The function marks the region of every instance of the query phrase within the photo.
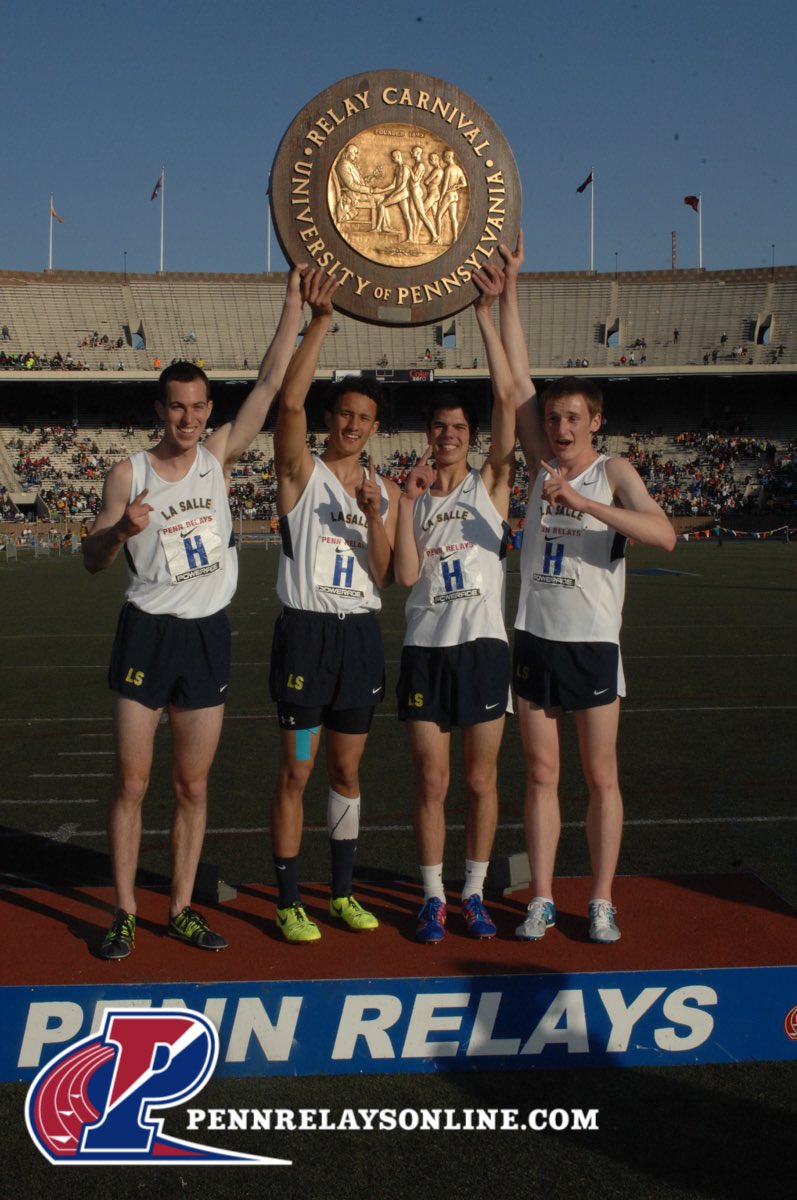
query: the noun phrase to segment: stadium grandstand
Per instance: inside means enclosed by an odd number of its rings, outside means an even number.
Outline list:
[[[589,375],[604,387],[607,417],[601,441],[610,452],[629,454],[658,498],[684,529],[704,528],[708,520],[747,529],[794,524],[797,355],[797,266],[715,272],[684,270],[608,274],[574,273],[523,274],[518,285],[523,319],[537,386],[563,374]],[[175,359],[193,360],[211,376],[217,415],[223,418],[242,401],[278,321],[286,280],[284,274],[234,275],[0,271],[0,520],[7,524],[85,521],[97,508],[103,478],[113,461],[150,442],[157,373]],[[380,328],[337,314],[322,350],[316,384],[309,402],[313,438],[324,436],[319,401],[326,380],[350,372],[371,372],[385,382],[388,402],[380,433],[369,447],[379,468],[399,477],[425,445],[422,420],[431,389],[444,387],[476,398],[486,427],[491,395],[479,332],[470,307],[436,325]],[[236,472],[231,502],[241,521],[269,521],[273,516],[273,440],[266,430]],[[521,468],[512,512],[519,518],[525,496]]]

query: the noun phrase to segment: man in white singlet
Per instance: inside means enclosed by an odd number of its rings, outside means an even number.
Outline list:
[[[555,859],[561,825],[558,794],[561,725],[564,712],[573,712],[589,799],[586,824],[592,871],[592,896],[589,906],[589,937],[605,944],[620,939],[611,893],[621,842],[623,818],[616,749],[621,695],[625,694],[619,643],[624,587],[624,550],[628,538],[669,551],[676,545],[673,527],[628,460],[598,454],[592,443],[602,424],[602,395],[592,381],[568,376],[550,385],[537,404],[519,312],[516,280],[524,257],[521,234],[514,251],[501,245],[507,279],[501,299],[501,335],[518,389],[517,431],[529,471],[529,497],[521,556],[521,592],[515,627],[513,679],[528,774],[525,807],[526,841],[531,872],[532,900],[516,935],[523,940],[539,940],[557,919],[552,890]]]
[[[377,615],[381,607],[380,590],[392,581],[392,554],[399,489],[393,481],[377,478],[371,459],[366,469],[360,461],[369,437],[377,431],[379,387],[373,379],[349,377],[332,386],[326,402],[327,444],[318,458],[308,448],[305,403],[333,312],[332,299],[339,283],[320,268],[304,277],[301,294],[311,310],[311,320],[287,371],[280,399],[275,436],[275,465],[278,484],[277,499],[282,547],[276,591],[284,606],[275,626],[271,655],[270,690],[277,707],[280,730],[279,773],[272,805],[271,836],[278,895],[276,921],[283,939],[298,944],[319,940],[320,928],[306,914],[299,891],[299,856],[304,820],[303,799],[324,729],[328,780],[327,821],[331,850],[332,881],[329,915],[357,932],[376,929],[378,922],[351,894],[359,825],[360,799],[359,767],[376,704],[384,696],[384,653]]]
[[[167,934],[201,949],[218,950],[228,945],[190,905],[206,826],[208,777],[220,736],[229,677],[231,632],[225,610],[236,588],[237,566],[228,496],[231,467],[260,432],[294,349],[301,317],[300,268],[291,273],[281,318],[273,341],[262,362],[255,385],[232,422],[224,423],[201,443],[212,408],[208,378],[200,368],[184,361],[173,364],[161,373],[156,411],[165,428],[158,444],[115,465],[105,480],[101,512],[82,546],[85,566],[92,574],[108,567],[123,549],[129,567],[129,582],[112,652],[108,683],[114,692],[115,784],[107,819],[117,912],[98,953],[110,961],[126,957],[134,946],[136,904],[134,887],[141,838],[143,801],[149,782],[155,733],[164,709],[168,711],[172,735],[175,808],[171,834],[172,876]]]
[[[493,938],[497,930],[484,905],[483,891],[497,823],[497,762],[510,695],[510,656],[503,611],[505,556],[509,533],[507,521],[514,468],[516,396],[512,374],[490,309],[503,284],[502,271],[488,265],[473,276],[481,292],[474,307],[486,349],[493,387],[491,449],[480,470],[469,467],[468,452],[479,430],[475,410],[455,396],[434,401],[427,425],[429,447],[409,474],[400,500],[395,551],[396,582],[412,588],[406,607],[407,625],[397,691],[399,719],[406,722],[416,775],[414,824],[425,898],[416,925],[416,939],[425,944],[436,944],[444,938],[447,906],[443,877],[445,834],[445,802],[449,786],[451,729],[458,724],[462,730],[467,801],[466,853],[462,914],[470,937]]]

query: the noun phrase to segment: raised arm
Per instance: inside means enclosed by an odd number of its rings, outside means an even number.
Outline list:
[[[386,514],[382,516],[382,492],[378,482],[372,457],[368,455],[368,467],[363,469],[363,479],[356,491],[357,502],[367,521],[368,527],[368,563],[370,576],[380,591],[393,582],[393,549],[395,537],[398,503],[400,493],[397,485],[390,479],[383,480],[387,494],[388,506]]]
[[[420,560],[413,525],[413,511],[416,500],[433,486],[436,476],[435,469],[428,461],[432,451],[430,445],[407,475],[399,500],[394,550],[393,569],[396,582],[407,587],[413,586],[420,576]]]
[[[90,533],[81,544],[85,568],[93,574],[110,566],[125,542],[145,528],[149,522],[149,514],[154,509],[146,502],[147,488],[131,500],[132,466],[128,459],[116,464],[110,471],[103,487],[102,506]]]
[[[494,266],[486,265],[481,269],[473,272],[473,276],[480,293],[474,304],[475,315],[481,331],[491,377],[493,400],[491,423],[491,445],[489,454],[482,468],[482,477],[493,500],[506,518],[509,502],[509,490],[514,469],[514,456],[516,433],[517,386],[500,336],[493,320],[492,310],[495,299],[502,293],[504,286],[504,273]]]
[[[311,318],[307,329],[286,370],[281,393],[275,433],[275,467],[278,485],[277,500],[278,511],[282,516],[292,510],[307,485],[312,469],[312,457],[306,443],[307,426],[305,402],[313,380],[324,339],[328,331],[333,311],[332,298],[339,284],[338,280],[328,276],[320,268],[303,275],[301,286],[302,301],[310,306]]]
[[[498,248],[504,262],[505,276],[505,285],[500,297],[500,321],[501,337],[515,382],[517,406],[516,421],[517,434],[532,478],[536,472],[538,462],[545,448],[539,418],[535,387],[531,379],[526,341],[521,322],[517,288],[518,275],[524,260],[523,235],[519,230],[514,251],[504,244]]]
[[[227,472],[254,440],[264,425],[274,399],[279,390],[295,347],[302,313],[301,278],[306,268],[304,264],[293,268],[290,274],[280,319],[273,339],[261,362],[256,381],[232,422],[223,425],[207,438],[206,447],[221,462]]]

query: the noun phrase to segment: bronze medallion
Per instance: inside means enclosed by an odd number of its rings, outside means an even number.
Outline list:
[[[277,151],[270,177],[270,202],[275,233],[289,263],[308,262],[341,279],[334,306],[354,318],[383,325],[421,325],[436,322],[467,307],[478,293],[470,273],[496,255],[499,241],[513,244],[520,224],[521,188],[512,152],[494,122],[469,96],[449,83],[411,71],[382,70],[341,80],[312,100],[292,122]]]

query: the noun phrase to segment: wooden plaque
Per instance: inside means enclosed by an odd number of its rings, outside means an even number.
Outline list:
[[[269,193],[274,230],[288,262],[318,265],[341,280],[334,306],[356,319],[383,325],[422,325],[438,321],[467,307],[477,294],[470,272],[497,256],[498,242],[513,244],[520,224],[521,190],[514,158],[498,127],[478,104],[454,85],[413,71],[382,70],[343,79],[317,96],[294,119],[283,138],[272,166]]]

